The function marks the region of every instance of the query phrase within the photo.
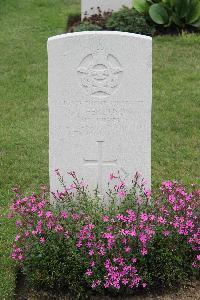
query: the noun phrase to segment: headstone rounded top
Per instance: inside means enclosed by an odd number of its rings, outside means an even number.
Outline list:
[[[151,40],[153,39],[149,36],[133,33],[117,31],[83,31],[81,32],[69,33],[53,36],[48,38],[48,43],[52,42],[56,40],[71,38],[75,37],[90,36],[105,36],[103,35],[109,36],[107,35],[113,36],[117,36],[115,35],[135,38],[142,39]]]

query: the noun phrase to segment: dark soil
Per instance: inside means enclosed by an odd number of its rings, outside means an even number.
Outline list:
[[[156,293],[152,294],[138,295],[126,297],[114,297],[92,296],[90,300],[200,300],[200,281],[193,281],[195,282],[190,282],[186,284],[179,289],[163,293]],[[40,291],[40,292],[28,289],[25,283],[25,279],[21,277],[18,281],[15,296],[15,300],[73,300],[74,298],[66,294],[60,293],[60,294],[47,291]]]

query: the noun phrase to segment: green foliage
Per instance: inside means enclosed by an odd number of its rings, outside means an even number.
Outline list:
[[[152,20],[156,23],[161,25],[163,24],[167,24],[169,20],[169,18],[167,12],[163,6],[158,3],[159,4],[154,4],[150,7],[149,12],[149,14]]]
[[[175,281],[177,286],[179,285],[190,276],[193,274],[193,271],[190,263],[192,255],[192,249],[188,245],[186,239],[181,237],[174,233],[172,236],[168,236],[164,240],[162,235],[157,235],[153,241],[150,246],[151,250],[147,258],[146,264],[148,271],[151,267],[151,271],[148,275],[149,280],[154,288],[158,287],[172,287]]]
[[[153,22],[159,25],[164,25],[165,27],[169,27],[174,26],[181,29],[183,28],[187,28],[188,26],[193,27],[200,28],[200,0],[158,0],[160,1],[152,0],[154,1],[146,0],[135,0],[133,6],[138,12],[146,15],[147,19],[150,17]]]
[[[134,8],[140,13],[147,13],[149,8],[149,3],[145,0],[134,0]]]
[[[77,25],[74,29],[75,32],[88,31],[99,31],[103,30],[102,27],[98,26],[100,25],[90,23],[89,21],[85,21],[81,22],[78,26]]]
[[[118,31],[135,33],[149,35],[153,35],[154,31],[155,31],[154,26],[148,24],[144,16],[139,13],[134,9],[130,9],[125,7],[117,12],[112,13],[106,12],[100,15],[100,13],[84,19],[79,25],[74,27],[73,31],[94,31],[105,30]]]
[[[151,35],[154,33],[154,27],[149,25],[146,20],[144,16],[139,13],[134,9],[133,9],[124,8],[117,12],[114,12],[108,19],[106,23],[106,28],[109,30],[114,30],[119,31],[136,33],[140,34]]]
[[[53,233],[49,234],[45,244],[44,244],[42,248],[39,242],[34,242],[30,250],[29,248],[28,254],[23,266],[23,273],[26,277],[27,284],[33,288],[38,289],[47,289],[59,291],[60,290],[66,291],[75,297],[79,298],[79,295],[83,293],[84,289],[83,282],[85,268],[84,265],[84,257],[80,255],[80,254],[75,245],[71,239],[66,243],[66,239]]]

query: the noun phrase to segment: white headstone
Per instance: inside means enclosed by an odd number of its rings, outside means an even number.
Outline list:
[[[131,8],[133,6],[132,3],[134,1],[130,0],[81,0],[81,12],[82,20],[86,15],[89,16],[90,16],[96,13],[98,13],[98,8],[100,8],[101,12],[116,11],[117,11],[124,6]]]
[[[102,193],[107,185],[109,173],[120,171],[121,177],[126,177],[129,182],[137,170],[148,180],[150,186],[151,174],[151,114],[152,92],[152,42],[150,37],[135,34],[118,32],[103,32],[87,32],[66,34],[49,38],[48,43],[48,62],[49,126],[50,186],[53,191],[61,189],[54,170],[59,168],[67,183],[69,183],[68,171],[75,171],[80,179],[83,178],[89,185],[91,189],[96,189],[97,183]]]

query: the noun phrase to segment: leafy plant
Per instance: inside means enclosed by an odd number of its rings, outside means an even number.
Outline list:
[[[114,12],[107,20],[106,25],[106,29],[111,30],[127,32],[142,34],[149,35],[153,35],[153,34],[155,30],[153,26],[148,24],[144,16],[137,12],[135,9],[124,8],[117,12]]]
[[[166,27],[175,26],[181,29],[185,28],[189,26],[200,29],[200,0],[134,0],[133,5],[138,12],[143,14],[150,18],[154,23],[158,25],[162,25]]]

